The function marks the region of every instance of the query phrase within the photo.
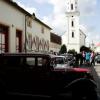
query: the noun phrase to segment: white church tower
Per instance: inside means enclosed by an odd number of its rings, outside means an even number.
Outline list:
[[[80,51],[81,42],[80,38],[81,40],[80,33],[79,24],[79,20],[80,12],[78,10],[78,0],[67,0],[67,13],[66,11],[67,19],[67,26],[66,30],[67,30],[65,34],[63,35],[62,39],[62,43],[66,45],[67,49],[68,50],[66,51],[71,50],[73,49],[79,53]]]

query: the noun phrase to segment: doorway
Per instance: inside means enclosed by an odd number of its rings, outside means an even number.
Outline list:
[[[16,52],[22,52],[22,31],[18,30],[16,30]]]

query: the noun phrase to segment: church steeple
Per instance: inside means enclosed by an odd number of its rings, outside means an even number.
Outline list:
[[[78,1],[80,0],[66,0],[67,4],[67,9],[66,13],[67,21],[67,28],[66,32],[63,36],[62,38],[64,38],[62,40],[64,45],[65,43],[66,46],[68,51],[74,49],[78,54],[80,52],[80,48],[82,45],[86,45],[84,43],[85,37],[80,29],[79,25],[80,26],[79,22],[80,24],[79,20],[80,14],[78,7]]]
[[[76,48],[79,48],[80,39],[78,38],[80,37],[79,30],[79,16],[80,14],[78,10],[78,0],[67,0],[67,14],[66,12],[67,16],[67,27],[68,25],[67,30],[67,45],[68,49],[72,49],[72,47],[77,49],[76,50],[78,53],[79,51],[80,50]]]
[[[78,11],[78,0],[67,0],[67,12],[74,12]]]

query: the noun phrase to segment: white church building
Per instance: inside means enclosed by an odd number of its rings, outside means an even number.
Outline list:
[[[66,45],[67,49],[67,51],[74,49],[78,54],[80,51],[80,47],[86,44],[85,43],[86,36],[82,30],[80,28],[79,19],[80,13],[78,9],[78,0],[67,0],[67,13],[66,11],[67,19],[67,27],[66,32],[62,37],[62,43]]]

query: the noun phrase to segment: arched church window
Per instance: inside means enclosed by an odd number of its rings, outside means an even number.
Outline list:
[[[71,10],[73,10],[73,4],[71,4]]]
[[[72,21],[72,27],[74,27],[74,21]]]
[[[72,38],[74,38],[74,32],[72,32]]]

